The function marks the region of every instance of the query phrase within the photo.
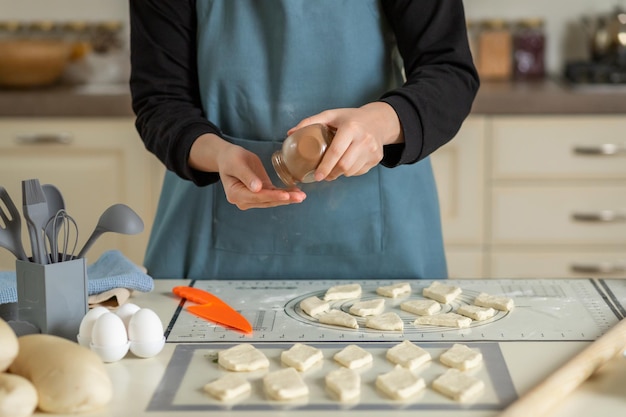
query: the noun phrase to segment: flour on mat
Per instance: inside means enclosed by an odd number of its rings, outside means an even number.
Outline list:
[[[243,396],[251,391],[251,386],[249,382],[238,374],[229,373],[205,385],[203,390],[220,401],[228,401]]]
[[[324,301],[329,301],[349,299],[357,298],[361,296],[362,290],[360,284],[347,284],[343,285],[339,285],[329,288],[326,292],[324,296]]]
[[[333,309],[325,313],[320,314],[317,318],[320,323],[350,328],[357,329],[359,328],[358,324],[355,318],[351,315],[340,310]]]
[[[305,299],[300,302],[300,308],[307,314],[312,317],[315,317],[322,313],[329,311],[330,307],[329,303],[322,300],[315,296],[312,296]]]
[[[513,299],[503,296],[498,296],[490,295],[486,293],[481,293],[475,298],[474,303],[475,305],[483,307],[490,307],[502,311],[511,311],[514,307],[514,303]]]
[[[365,325],[366,327],[379,330],[392,331],[402,331],[404,327],[404,324],[402,320],[396,313],[392,312],[388,312],[377,316],[371,316],[366,318]]]
[[[416,376],[409,370],[397,364],[392,371],[377,376],[376,381],[376,387],[389,397],[395,400],[404,400],[416,394],[425,388],[425,383],[423,379]]]
[[[442,327],[465,328],[469,327],[473,319],[454,313],[445,313],[441,314],[432,316],[422,316],[418,317],[414,322],[415,325],[432,325]]]
[[[434,281],[430,286],[423,289],[423,296],[445,304],[449,303],[462,293],[461,288],[451,285],[443,284],[438,281]]]
[[[255,370],[269,367],[269,362],[266,356],[259,350],[250,344],[243,343],[228,349],[218,352],[218,363],[227,370],[241,372],[253,371]]]
[[[379,295],[392,298],[396,298],[403,295],[407,295],[411,293],[411,287],[409,283],[405,282],[404,283],[400,283],[387,286],[378,287],[376,291]]]
[[[333,356],[334,360],[345,367],[350,369],[354,369],[359,368],[372,363],[373,362],[373,358],[372,354],[357,345],[349,345],[337,353]]]
[[[411,370],[414,370],[425,363],[431,360],[431,356],[430,353],[418,346],[407,340],[388,349],[386,353],[386,358],[395,364],[402,366]]]
[[[433,315],[437,313],[441,310],[441,304],[438,302],[430,299],[426,300],[420,300],[411,300],[401,303],[400,306],[401,310],[406,311],[410,313],[419,315],[423,316],[428,315]]]
[[[376,299],[356,302],[350,307],[349,312],[354,315],[363,317],[366,316],[371,316],[380,315],[384,311],[385,305],[385,300],[380,298]]]
[[[309,389],[298,371],[293,368],[289,367],[271,372],[263,377],[263,383],[268,396],[273,399],[281,401],[290,400],[309,395]]]
[[[321,350],[311,346],[299,343],[296,343],[289,349],[281,353],[281,361],[286,365],[294,368],[299,371],[303,372],[309,369],[317,363],[323,360],[323,354]]]
[[[449,369],[443,374],[435,379],[432,384],[433,389],[456,401],[465,402],[474,398],[484,390],[484,382],[481,380],[466,374],[456,369]]]
[[[462,371],[476,367],[483,361],[483,357],[481,353],[462,344],[455,344],[440,356],[440,362],[450,367],[458,369]]]
[[[360,394],[361,379],[359,374],[351,369],[341,367],[328,373],[325,378],[326,385],[329,390],[335,394],[339,401],[346,402],[354,400],[358,398]]]

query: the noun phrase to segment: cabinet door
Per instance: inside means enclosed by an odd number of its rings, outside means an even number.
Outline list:
[[[117,248],[134,262],[141,265],[152,221],[156,198],[154,182],[160,183],[161,178],[154,178],[159,170],[155,158],[146,151],[135,130],[133,118],[62,119],[0,119],[0,182],[9,192],[16,205],[21,208],[21,181],[25,179],[38,178],[42,184],[49,183],[56,185],[63,194],[67,211],[75,220],[78,226],[78,241],[76,251],[80,249],[94,229],[100,216],[106,208],[115,203],[123,203],[135,210],[144,221],[145,229],[141,234],[130,236],[105,232],[87,254],[88,263],[95,261],[103,251]],[[14,260],[8,251],[0,250],[0,269],[14,269]],[[30,254],[30,246],[24,221],[22,237],[26,250]]]

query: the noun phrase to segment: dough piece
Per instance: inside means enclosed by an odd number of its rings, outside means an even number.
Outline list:
[[[474,301],[475,305],[483,307],[490,307],[502,311],[511,311],[514,307],[514,303],[513,299],[507,297],[490,295],[486,293],[480,293]]]
[[[34,412],[37,406],[38,400],[38,395],[36,390],[32,383],[27,379],[21,376],[7,373],[0,373],[0,417],[30,417]]]
[[[470,326],[472,319],[455,313],[445,313],[441,314],[432,316],[421,316],[417,318],[414,322],[415,325],[432,325],[436,326],[443,327],[466,328]]]
[[[404,326],[402,319],[394,312],[390,312],[377,316],[366,317],[365,326],[369,328],[380,330],[393,331],[402,331]]]
[[[380,315],[384,311],[385,303],[385,299],[377,299],[369,300],[357,302],[351,306],[349,312],[354,315],[362,317],[367,316],[373,316]]]
[[[418,346],[407,340],[406,340],[401,343],[387,350],[386,358],[395,364],[402,366],[411,370],[414,370],[432,359],[430,353]]]
[[[406,283],[402,283],[386,286],[378,287],[376,291],[379,295],[392,298],[396,298],[400,296],[410,294],[411,292],[411,288],[410,284],[405,282]]]
[[[286,365],[294,368],[299,371],[303,372],[309,369],[314,365],[322,360],[323,360],[323,354],[321,350],[314,347],[299,343],[296,343],[288,350],[281,352],[281,361]]]
[[[325,378],[326,385],[329,390],[334,393],[341,402],[345,402],[353,400],[360,396],[361,377],[356,371],[346,368],[341,367],[328,373]]]
[[[468,347],[468,346],[461,344],[455,344],[440,356],[440,362],[450,367],[458,369],[462,371],[476,367],[482,362],[483,358],[481,353]]]
[[[470,400],[476,396],[484,390],[484,382],[481,380],[466,374],[456,369],[449,369],[433,381],[432,385],[433,389],[450,398],[456,401],[463,402]]]
[[[425,383],[423,379],[416,376],[409,370],[397,364],[394,369],[387,373],[377,376],[376,381],[376,387],[392,399],[401,400],[409,398],[425,388]]]
[[[411,313],[423,316],[426,315],[433,315],[441,310],[441,304],[436,301],[428,299],[429,300],[412,300],[401,303],[400,306],[401,310]]]
[[[0,372],[4,372],[18,355],[18,340],[16,334],[6,321],[0,318]]]
[[[237,374],[228,373],[204,386],[204,391],[221,401],[227,401],[244,395],[251,391],[251,385],[248,381]]]
[[[449,303],[462,293],[461,288],[451,285],[442,284],[438,281],[434,281],[430,286],[423,289],[423,296],[445,304]]]
[[[294,368],[289,367],[269,373],[263,379],[265,389],[270,398],[280,401],[289,400],[309,395],[309,390],[301,376]]]
[[[348,284],[342,285],[334,286],[328,289],[325,294],[324,299],[325,301],[329,301],[349,299],[357,298],[361,296],[362,290],[360,284]]]
[[[307,314],[312,317],[316,317],[320,314],[324,313],[330,310],[330,305],[326,302],[317,297],[313,296],[305,299],[300,302],[300,308]]]
[[[269,361],[265,355],[260,350],[256,349],[253,345],[244,343],[222,351],[218,352],[218,363],[227,370],[238,372],[247,372],[269,367]]]
[[[342,311],[334,309],[322,314],[317,317],[319,322],[321,323],[340,326],[349,328],[358,329],[359,327],[357,322],[355,318],[351,315]]]
[[[474,305],[463,305],[457,309],[457,313],[470,318],[477,321],[482,321],[486,320],[495,316],[496,312],[493,308],[489,307],[487,308]]]
[[[342,350],[334,355],[334,360],[345,367],[350,369],[354,369],[359,368],[372,363],[373,361],[373,355],[362,348],[356,345],[348,345]]]

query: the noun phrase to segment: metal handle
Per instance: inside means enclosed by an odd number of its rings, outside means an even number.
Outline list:
[[[67,145],[73,143],[73,137],[70,133],[64,132],[59,132],[57,133],[39,133],[21,134],[17,135],[16,140],[17,143],[23,145],[57,144]]]
[[[624,263],[602,262],[597,263],[591,263],[587,264],[579,263],[572,264],[570,268],[572,272],[588,274],[611,274],[622,273],[626,272],[626,267]]]
[[[573,153],[580,155],[590,155],[611,156],[626,153],[626,146],[617,144],[609,143],[597,145],[580,145],[573,148]]]
[[[600,211],[586,212],[576,212],[572,214],[572,219],[576,221],[583,222],[608,223],[618,222],[622,222],[626,221],[626,213],[613,210],[598,210]]]

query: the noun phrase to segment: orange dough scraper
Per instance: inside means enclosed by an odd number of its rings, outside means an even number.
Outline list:
[[[208,292],[198,288],[183,286],[175,286],[172,290],[175,295],[198,304],[187,307],[188,311],[202,318],[218,324],[239,330],[247,334],[251,334],[253,330],[251,325],[245,317],[219,298]]]

